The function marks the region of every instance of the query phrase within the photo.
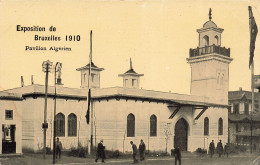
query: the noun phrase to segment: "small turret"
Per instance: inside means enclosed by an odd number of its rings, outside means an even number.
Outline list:
[[[130,88],[137,88],[138,90],[140,82],[140,77],[144,75],[145,74],[139,74],[135,72],[132,65],[132,61],[130,57],[130,69],[123,74],[120,74],[117,76],[122,77],[123,77],[123,87]]]
[[[86,65],[86,66],[76,69],[77,71],[81,71],[81,88],[88,88],[88,78],[90,78],[91,83],[89,84],[91,84],[91,88],[100,88],[100,72],[104,70],[104,68],[100,68],[96,66],[92,61],[91,63],[91,76],[89,77],[89,64]]]

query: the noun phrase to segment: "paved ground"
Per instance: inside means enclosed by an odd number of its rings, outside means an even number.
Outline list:
[[[188,154],[183,156],[182,161],[182,165],[251,165],[254,159],[258,157],[256,154],[252,155],[248,154],[238,155],[232,155],[228,158],[223,158],[225,157],[220,158],[216,157],[211,158],[208,156],[202,156],[204,157],[194,154]],[[52,155],[47,155],[45,161],[42,157],[42,155],[38,154],[24,154],[24,156],[22,157],[0,158],[0,165],[37,165],[45,165],[52,164]],[[93,158],[80,158],[74,157],[64,156],[55,164],[63,165],[67,164],[71,165],[75,164],[76,165],[82,165],[86,164],[88,165],[101,164],[101,162],[95,163]],[[157,164],[164,165],[173,165],[174,163],[174,158],[169,156],[165,156],[167,157],[161,157],[157,158],[151,157],[146,158],[146,160],[138,163],[138,164],[147,165],[159,165]],[[118,165],[127,165],[132,164],[132,159],[130,158],[126,158],[124,159],[108,159],[106,160],[106,164],[113,165],[113,164]]]

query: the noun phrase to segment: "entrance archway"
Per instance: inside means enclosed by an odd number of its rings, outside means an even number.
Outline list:
[[[181,151],[187,151],[188,137],[188,124],[186,120],[182,118],[178,120],[175,125],[175,129],[174,142],[174,147],[179,147]]]

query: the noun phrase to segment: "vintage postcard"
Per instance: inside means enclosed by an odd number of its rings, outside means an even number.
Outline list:
[[[0,136],[0,164],[95,164],[100,162],[110,164],[201,164],[260,164],[260,109],[259,79],[260,71],[260,40],[257,27],[260,23],[260,0],[230,0],[212,1],[200,0],[196,1],[162,0],[77,0],[73,1],[67,0],[0,0],[0,123],[2,132]]]

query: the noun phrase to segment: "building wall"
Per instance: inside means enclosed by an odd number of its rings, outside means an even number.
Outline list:
[[[22,143],[21,139],[22,135],[22,112],[21,101],[13,100],[0,100],[0,123],[1,129],[2,129],[2,125],[4,124],[11,125],[15,125],[16,129],[15,130],[15,135],[16,149],[16,153],[21,154],[22,154]],[[5,117],[5,110],[13,110],[13,119],[11,120],[6,120]],[[1,139],[0,146],[0,154],[2,154],[2,131],[3,130],[1,130],[0,139]]]
[[[203,148],[208,149],[209,145],[209,143],[213,140],[214,140],[216,144],[221,139],[223,144],[227,143],[228,139],[228,110],[227,108],[223,108],[211,107],[206,110],[204,114],[200,117],[198,121],[195,121],[195,123],[193,126],[193,130],[192,143],[193,141],[192,151],[196,150],[198,148]],[[209,120],[209,135],[205,135],[204,137],[204,120],[207,116]],[[223,120],[223,135],[218,135],[218,124],[219,118],[222,118]],[[195,117],[197,113],[199,113],[200,112],[195,112]],[[202,111],[200,110],[195,110],[198,111]]]
[[[65,136],[59,138],[62,143],[64,150],[69,149],[72,147],[77,147],[79,141],[83,146],[86,146],[89,139],[89,127],[86,123],[86,119],[85,117],[87,109],[86,110],[87,104],[87,100],[83,100],[80,101],[72,99],[61,99],[57,98],[56,110],[56,114],[61,113],[65,116]],[[23,110],[24,108],[23,114],[27,114],[23,116],[23,149],[37,151],[42,150],[43,146],[43,133],[42,124],[44,121],[44,105],[45,101],[44,97],[40,97],[34,98],[30,97],[23,100]],[[53,146],[53,130],[54,108],[54,98],[48,98],[47,105],[47,120],[48,126],[46,138],[46,146],[52,148]],[[70,113],[74,113],[77,117],[77,136],[72,137],[68,136],[68,117]]]
[[[102,139],[104,140],[104,144],[108,150],[117,150],[125,152],[133,151],[129,142],[132,141],[136,144],[139,144],[141,139],[143,139],[146,145],[147,150],[154,151],[166,151],[166,142],[168,153],[174,146],[174,131],[176,122],[183,117],[188,122],[188,151],[194,151],[198,148],[208,148],[209,142],[213,140],[217,141],[222,139],[223,144],[227,142],[228,132],[227,134],[228,122],[228,112],[227,108],[210,108],[195,122],[194,119],[201,110],[194,110],[190,107],[182,107],[173,119],[168,119],[169,117],[176,108],[168,108],[168,104],[154,102],[135,100],[117,99],[111,99],[107,100],[96,101],[93,103],[94,119],[94,136],[94,141],[96,145]],[[131,112],[135,117],[135,137],[127,137],[126,130],[127,132],[127,117]],[[154,114],[157,118],[157,137],[151,137],[149,133],[150,127],[150,116]],[[208,117],[210,121],[210,132],[209,136],[204,136],[204,117]],[[221,116],[223,120],[223,135],[218,136],[218,120]],[[168,143],[166,140],[165,130],[169,130]]]

